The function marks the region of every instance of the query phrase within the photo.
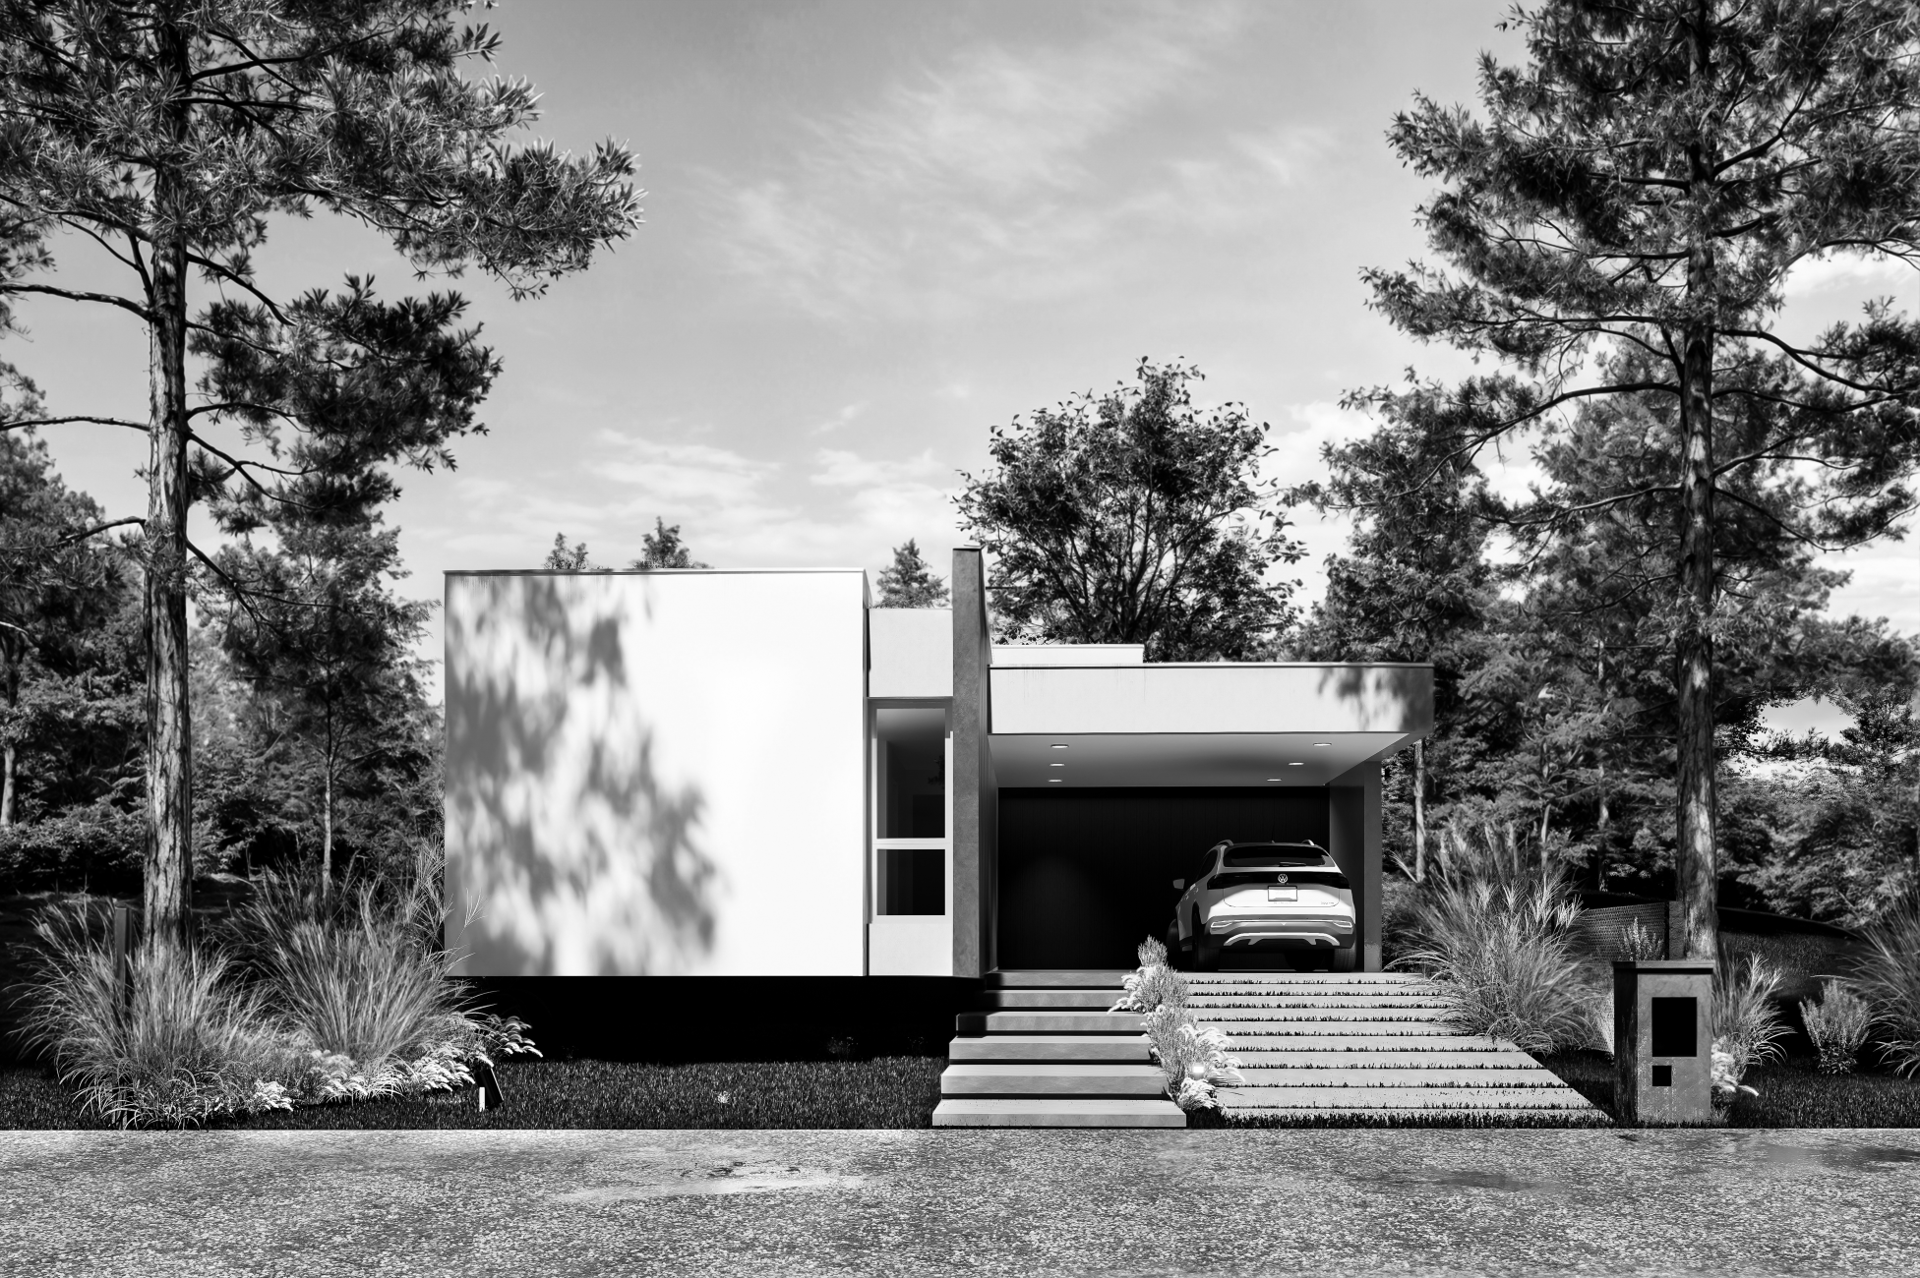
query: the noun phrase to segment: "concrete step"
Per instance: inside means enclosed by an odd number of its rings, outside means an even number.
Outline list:
[[[1143,1030],[1144,1018],[1141,1014],[1067,1010],[963,1012],[956,1017],[957,1033],[963,1037],[984,1034],[1139,1034]]]
[[[1218,1097],[1229,1115],[1273,1109],[1366,1111],[1371,1110],[1503,1110],[1600,1112],[1577,1091],[1563,1085],[1555,1087],[1451,1088],[1361,1087],[1291,1088],[1255,1086],[1218,1088]]]
[[[1445,1011],[1448,1005],[1440,999],[1419,996],[1391,997],[1368,995],[1305,995],[1297,994],[1265,995],[1233,994],[1212,996],[1193,995],[1188,1005],[1196,1009],[1207,1008],[1326,1010],[1380,1009],[1394,1011]],[[1011,991],[1001,996],[1008,997],[1033,992]]]
[[[1331,1055],[1354,1054],[1420,1055],[1441,1058],[1457,1055],[1508,1055],[1508,1049],[1500,1040],[1483,1036],[1461,1036],[1441,1034],[1322,1034],[1309,1027],[1293,1034],[1255,1034],[1244,1025],[1235,1030],[1236,1052]],[[1518,1052],[1519,1057],[1529,1061],[1534,1058]]]
[[[1264,1106],[1233,1110],[1233,1117],[1244,1120],[1271,1120],[1283,1125],[1296,1121],[1303,1125],[1319,1125],[1331,1120],[1359,1120],[1367,1125],[1389,1126],[1397,1122],[1445,1124],[1461,1120],[1475,1127],[1538,1126],[1578,1128],[1611,1126],[1611,1119],[1600,1109],[1513,1108],[1509,1109],[1459,1108],[1454,1109],[1374,1107],[1357,1108]]]
[[[1123,1097],[1095,1098],[1005,1098],[961,1097],[941,1100],[934,1111],[931,1124],[936,1127],[1145,1127],[1186,1128],[1186,1115],[1171,1100]]]
[[[1498,1067],[1363,1067],[1317,1065],[1272,1067],[1242,1057],[1241,1077],[1247,1087],[1318,1088],[1342,1087],[1363,1088],[1470,1088],[1563,1086],[1556,1077],[1536,1064],[1530,1068]]]
[[[1119,990],[1051,988],[1047,989],[989,989],[981,995],[982,1006],[992,1009],[1069,1009],[1107,1011],[1122,994]]]
[[[1195,1008],[1196,1015],[1208,1023],[1270,1023],[1276,1025],[1315,1024],[1332,1027],[1361,1023],[1442,1025],[1442,1013],[1436,1009],[1416,1007],[1403,1009],[1383,1008],[1261,1008],[1212,1007],[1203,1009]]]
[[[1091,1097],[1118,1096],[1164,1096],[1165,1087],[1164,1075],[1158,1066],[1148,1064],[951,1063],[941,1076],[942,1095],[1002,1096],[1057,1095]]]
[[[987,973],[982,980],[987,988],[1091,988],[1120,990],[1125,977],[1133,970],[1087,969],[1067,970],[1035,970],[995,971]]]
[[[1242,1046],[1237,1044],[1229,1050],[1249,1068],[1274,1069],[1320,1069],[1333,1068],[1407,1070],[1433,1069],[1454,1070],[1506,1069],[1535,1071],[1541,1068],[1531,1056],[1523,1052],[1479,1051],[1369,1050],[1302,1051],[1266,1046]]]
[[[1147,1045],[1143,1035],[996,1035],[954,1038],[949,1047],[949,1062],[1026,1061],[1125,1063],[1144,1063],[1149,1061]]]
[[[1188,971],[1181,973],[1191,986],[1198,988],[1274,985],[1325,986],[1349,988],[1390,989],[1426,987],[1435,983],[1429,978],[1414,974],[1392,974],[1313,972],[1226,973]]]

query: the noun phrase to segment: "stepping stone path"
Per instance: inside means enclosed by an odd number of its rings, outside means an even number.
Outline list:
[[[1233,972],[1185,973],[1197,1021],[1222,1029],[1241,1064],[1241,1083],[1218,1088],[1228,1116],[1308,1119],[1331,1116],[1420,1117],[1578,1124],[1605,1124],[1603,1112],[1509,1041],[1454,1033],[1442,1023],[1431,983],[1410,975]],[[1186,1126],[1186,1115],[1165,1096],[1161,1071],[1150,1060],[1139,1014],[1109,1013],[1127,973],[1110,971],[1038,971],[990,973],[982,1011],[959,1016],[934,1126]]]

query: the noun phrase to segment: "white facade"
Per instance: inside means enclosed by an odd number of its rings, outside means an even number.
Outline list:
[[[449,575],[446,596],[448,937],[470,975],[861,975],[866,969],[867,726],[865,719],[865,578],[858,569],[790,572],[502,573]]]

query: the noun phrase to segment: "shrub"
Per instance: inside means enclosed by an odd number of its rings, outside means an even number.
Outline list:
[[[1459,1032],[1507,1038],[1524,1050],[1537,1053],[1587,1046],[1595,1037],[1593,995],[1583,982],[1568,936],[1579,909],[1556,866],[1510,875],[1498,887],[1492,880],[1445,872],[1432,882],[1416,911],[1413,949],[1399,963],[1426,971],[1439,985],[1448,1023]]]
[[[1871,1028],[1872,1012],[1866,1002],[1838,983],[1828,981],[1821,1002],[1803,1000],[1800,1004],[1801,1016],[1809,1038],[1819,1053],[1821,1074],[1848,1074],[1856,1067],[1859,1052]]]
[[[23,1027],[28,1042],[49,1052],[59,1081],[77,1092],[83,1111],[123,1127],[189,1127],[219,1116],[288,1107],[291,1103],[280,1080],[294,1060],[286,1045],[276,1039],[256,997],[234,990],[224,959],[185,949],[139,947],[132,954],[124,988],[105,937],[95,935],[93,911],[69,904],[46,912],[35,924],[43,945],[35,974],[25,986],[27,1010]]]
[[[1755,1062],[1781,1058],[1784,1054],[1778,1043],[1789,1032],[1775,1001],[1785,975],[1757,954],[1748,956],[1744,963],[1722,961],[1716,968],[1709,1012],[1709,1028],[1714,1056],[1715,1091],[1717,1096],[1730,1097],[1739,1087],[1749,1067]]]
[[[1872,1011],[1873,1036],[1877,1039],[1880,1055],[1900,1075],[1920,1074],[1920,896],[1892,909],[1864,933],[1865,948],[1853,965],[1850,983]]]

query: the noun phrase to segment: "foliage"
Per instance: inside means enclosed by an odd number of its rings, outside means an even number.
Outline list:
[[[342,288],[275,296],[254,264],[270,229],[327,210],[377,231],[422,274],[480,267],[520,298],[541,292],[550,279],[586,266],[595,250],[629,234],[639,217],[629,153],[608,142],[581,158],[517,139],[536,117],[538,96],[526,81],[466,76],[465,67],[492,59],[500,41],[482,25],[462,25],[464,0],[372,0],[348,6],[229,0],[130,11],[71,0],[5,0],[0,5],[0,108],[8,122],[0,175],[7,252],[0,260],[0,309],[20,293],[112,307],[149,327],[150,416],[141,423],[82,413],[32,419],[44,424],[99,421],[148,433],[148,504],[142,536],[147,619],[149,828],[144,925],[173,945],[185,941],[193,840],[188,687],[188,563],[207,559],[187,538],[190,507],[205,501],[222,532],[245,533],[277,506],[353,522],[397,492],[393,468],[451,466],[450,441],[480,429],[474,410],[500,369],[452,293],[382,302],[369,280],[348,275]],[[86,291],[56,283],[54,245],[104,252]],[[197,310],[190,271],[216,296]]]
[[[265,516],[277,544],[263,547],[244,536],[214,560],[225,589],[208,622],[233,670],[269,707],[264,723],[275,744],[304,754],[324,880],[331,878],[341,809],[348,794],[395,792],[432,767],[418,727],[426,704],[412,651],[423,634],[430,604],[399,600],[387,589],[386,580],[401,576],[397,530],[381,530],[377,515],[354,521],[314,521],[295,511],[274,509]]]
[[[446,969],[451,958],[431,945],[422,921],[408,901],[380,900],[380,889],[369,882],[348,893],[328,893],[320,881],[270,874],[261,879],[253,899],[240,907],[225,925],[222,941],[262,992],[265,1005],[315,1050],[347,1058],[370,1074],[429,1052],[446,1034],[450,1020],[458,1018],[464,1004]]]
[[[1484,119],[1420,95],[1388,135],[1401,160],[1442,186],[1418,214],[1433,249],[1453,267],[1366,271],[1375,304],[1402,331],[1505,364],[1450,388],[1426,385],[1353,397],[1394,417],[1432,421],[1468,455],[1536,429],[1549,440],[1541,457],[1557,481],[1495,512],[1523,545],[1551,543],[1566,559],[1616,531],[1648,553],[1596,578],[1606,602],[1659,595],[1675,658],[1671,667],[1630,653],[1631,668],[1674,671],[1664,704],[1674,753],[1674,865],[1686,914],[1685,952],[1713,956],[1716,943],[1715,718],[1722,674],[1716,645],[1738,624],[1718,615],[1728,584],[1715,557],[1731,526],[1802,555],[1886,536],[1913,504],[1906,481],[1920,452],[1920,328],[1883,300],[1807,342],[1779,320],[1789,270],[1812,257],[1864,255],[1914,262],[1920,183],[1920,66],[1913,57],[1914,10],[1898,0],[1831,6],[1752,6],[1724,0],[1641,0],[1620,6],[1557,0],[1509,18],[1527,42],[1527,65],[1508,68],[1483,55],[1479,84]]]
[[[1240,1062],[1227,1054],[1228,1040],[1219,1028],[1198,1026],[1193,1011],[1184,1007],[1163,1004],[1152,1009],[1145,1016],[1145,1031],[1153,1058],[1162,1068],[1169,1096],[1185,1111],[1220,1109],[1216,1088],[1218,1082],[1236,1080]]]
[[[1708,1018],[1715,1093],[1724,1100],[1742,1089],[1742,1080],[1755,1062],[1784,1058],[1780,1042],[1790,1031],[1776,1001],[1785,976],[1783,972],[1755,953],[1741,963],[1725,962],[1716,967]]]
[[[564,533],[556,532],[553,545],[541,566],[545,569],[556,571],[604,571],[593,566],[589,560],[587,545],[580,541],[569,548]]]
[[[1640,918],[1634,918],[1620,931],[1616,954],[1617,959],[1633,961],[1659,960],[1666,958],[1666,940],[1664,936],[1656,936]]]
[[[1167,965],[1168,953],[1163,943],[1151,936],[1138,947],[1139,968],[1123,979],[1123,995],[1109,1010],[1113,1012],[1129,1012],[1146,1013],[1162,1006],[1177,1008],[1186,1006],[1189,992],[1187,981]]]
[[[1866,948],[1848,982],[1872,1009],[1874,1029],[1882,1058],[1902,1075],[1920,1075],[1920,897],[1915,897],[1889,912],[1865,933]]]
[[[84,906],[51,910],[35,926],[43,944],[40,970],[25,988],[27,1042],[48,1052],[61,1082],[76,1091],[83,1111],[120,1126],[197,1126],[213,1118],[285,1107],[290,1103],[279,1080],[289,1066],[289,1050],[268,1031],[257,996],[234,990],[223,958],[168,948],[137,947],[129,963],[129,978],[124,990],[90,912]]]
[[[1444,870],[1429,880],[1414,911],[1412,945],[1399,964],[1429,973],[1439,986],[1448,1024],[1460,1033],[1508,1038],[1525,1051],[1540,1053],[1585,1046],[1594,1038],[1594,995],[1584,984],[1570,946],[1570,931],[1579,911],[1561,871],[1551,863],[1536,868],[1514,865],[1482,843],[1475,856],[1483,872]]]
[[[1830,1074],[1852,1073],[1871,1027],[1872,1012],[1869,1006],[1843,984],[1829,980],[1820,1001],[1803,1000],[1799,1005],[1804,1027],[1820,1058],[1820,1072]]]
[[[938,608],[947,606],[950,596],[949,589],[943,580],[934,574],[922,555],[915,540],[910,538],[905,544],[893,548],[893,563],[887,568],[882,570],[877,578],[880,594],[877,606],[891,608]]]
[[[1191,386],[1202,374],[1186,364],[1141,361],[1135,381],[1096,399],[1091,392],[993,431],[990,453],[994,468],[981,476],[967,475],[957,505],[961,521],[993,558],[990,582],[1001,639],[1011,641],[1146,644],[1149,660],[1261,659],[1270,655],[1276,636],[1291,622],[1291,585],[1267,582],[1269,568],[1301,558],[1301,546],[1287,537],[1273,482],[1258,479],[1258,462],[1267,452],[1264,428],[1235,403],[1204,411],[1194,406]]]
[[[36,416],[40,410],[29,386],[25,402],[0,403],[0,830],[35,815],[94,800],[126,771],[122,722],[137,708],[130,636],[120,621],[128,596],[124,548],[91,539],[104,525],[99,507],[85,494],[69,490],[53,468],[45,443],[29,428],[12,428],[10,419]],[[0,364],[0,385],[12,370]]]
[[[636,570],[677,569],[705,569],[712,565],[694,560],[680,535],[680,525],[666,526],[662,518],[656,516],[655,531],[643,535],[643,552],[641,557],[631,562],[629,567]]]

